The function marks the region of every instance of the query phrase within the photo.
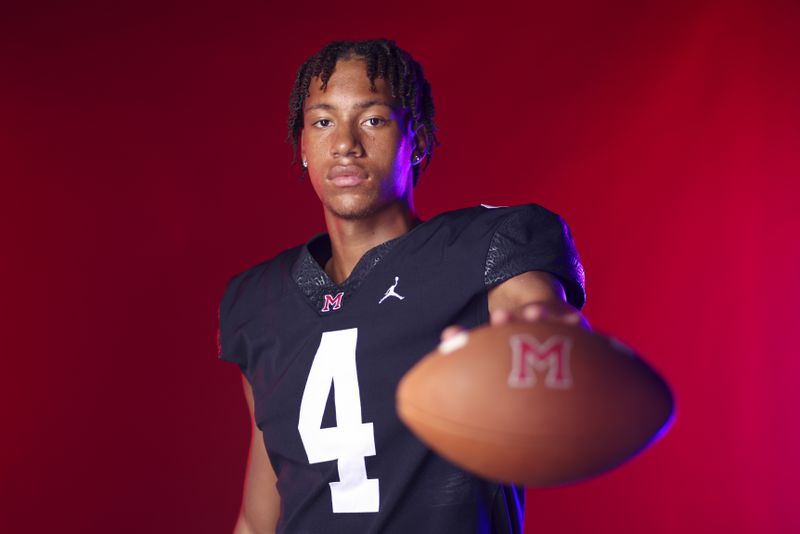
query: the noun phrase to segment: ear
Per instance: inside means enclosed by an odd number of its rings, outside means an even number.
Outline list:
[[[424,135],[421,135],[424,129],[424,125],[419,124],[415,130],[410,121],[409,123],[409,132],[412,138],[415,147],[412,153],[412,164],[417,165],[423,161],[428,154],[428,147]]]

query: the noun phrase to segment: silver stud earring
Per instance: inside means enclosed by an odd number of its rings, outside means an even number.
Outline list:
[[[419,155],[417,154],[415,154],[412,159],[412,160],[414,164],[418,164],[419,163],[421,159]]]
[[[302,160],[302,164],[303,168],[307,168],[308,166],[308,164],[306,160]]]

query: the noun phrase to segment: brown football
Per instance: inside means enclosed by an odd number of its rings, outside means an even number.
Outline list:
[[[485,478],[537,487],[560,485],[593,476],[622,463],[644,449],[668,428],[673,412],[673,397],[666,382],[629,348],[612,338],[552,320],[481,327],[449,339],[415,365],[402,379],[397,389],[397,408],[400,418],[422,441],[445,458]]]

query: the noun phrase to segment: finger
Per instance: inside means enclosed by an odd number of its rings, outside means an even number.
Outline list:
[[[452,325],[444,329],[441,334],[441,340],[443,341],[448,339],[464,331],[465,329],[461,327],[456,325]]]
[[[546,318],[548,314],[546,310],[543,306],[536,304],[532,304],[525,306],[522,310],[522,318],[527,321],[534,321]]]
[[[511,314],[509,310],[503,309],[498,309],[493,311],[490,315],[490,325],[499,325],[504,324],[509,322],[511,318]]]

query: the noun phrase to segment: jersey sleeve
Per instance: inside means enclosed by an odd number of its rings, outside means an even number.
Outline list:
[[[530,271],[545,271],[557,277],[563,286],[569,303],[579,309],[585,304],[584,272],[568,226],[560,216],[538,205],[530,204],[506,209],[507,213],[498,224],[491,239],[485,262],[484,282],[487,290],[517,275]]]
[[[218,357],[222,360],[238,364],[243,373],[247,370],[247,346],[245,336],[240,327],[240,321],[237,315],[236,304],[238,300],[237,296],[240,292],[241,276],[236,276],[229,281],[219,307],[219,321],[217,337]]]

